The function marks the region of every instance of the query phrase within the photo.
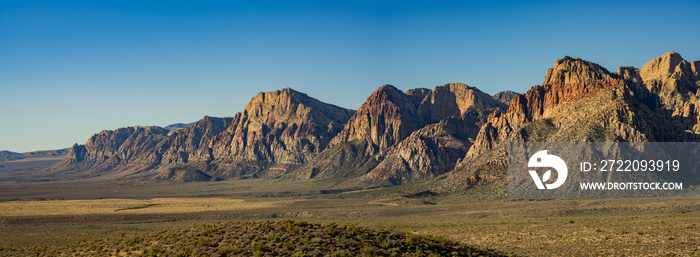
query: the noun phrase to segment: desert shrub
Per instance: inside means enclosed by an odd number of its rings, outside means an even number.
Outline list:
[[[34,255],[73,255],[90,252],[94,255],[103,256],[128,255],[159,256],[295,256],[421,256],[492,256],[500,254],[491,250],[478,249],[452,241],[446,236],[422,236],[385,229],[371,229],[355,225],[321,224],[286,220],[278,222],[263,221],[259,222],[224,222],[213,224],[194,225],[180,229],[173,229],[129,236],[123,234],[119,237],[77,242],[64,247],[23,249],[16,250],[1,248],[3,255],[15,255],[19,256]]]

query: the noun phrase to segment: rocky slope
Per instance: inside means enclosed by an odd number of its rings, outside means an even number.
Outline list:
[[[438,187],[451,189],[464,187],[463,182],[468,181],[474,183],[482,180],[497,181],[505,177],[507,143],[527,141],[545,142],[646,141],[697,141],[698,135],[690,129],[696,126],[698,117],[694,109],[695,93],[698,84],[697,77],[685,80],[680,78],[692,78],[692,69],[683,71],[684,62],[676,52],[670,52],[648,63],[640,70],[633,67],[620,67],[617,73],[612,73],[594,63],[568,57],[556,61],[554,67],[547,72],[543,84],[531,88],[528,92],[513,99],[507,112],[494,112],[481,128],[474,144],[454,171],[440,179]]]
[[[3,162],[17,160],[26,158],[23,154],[9,151],[3,150],[4,151],[0,151],[0,162]]]
[[[167,126],[163,127],[164,129],[168,130],[172,130],[182,128],[186,128],[191,126],[195,124],[197,122],[193,122],[191,123],[179,123],[171,124]]]
[[[333,137],[337,135],[354,112],[350,110],[324,103],[288,88],[280,91],[260,93],[249,102],[242,112],[236,115],[228,128],[213,139],[211,145],[211,150],[214,158],[220,160],[217,164],[217,170],[229,169],[230,172],[253,171],[258,171],[270,168],[283,173],[292,168],[307,162],[327,147]]]
[[[361,176],[363,182],[385,182],[391,184],[399,184],[433,177],[451,170],[468,149],[480,126],[485,120],[487,114],[495,110],[505,110],[505,106],[488,95],[475,88],[459,83],[454,83],[436,87],[432,90],[421,88],[409,90],[405,93],[390,85],[386,85],[376,90],[358,110],[340,134],[331,141],[331,147],[317,158],[301,169],[300,177],[334,177],[341,175]],[[348,164],[353,168],[346,172],[338,172]]]
[[[613,73],[597,64],[568,56],[558,60],[546,73],[542,85],[535,85],[522,95],[507,91],[492,96],[461,83],[446,84],[432,89],[418,88],[404,92],[389,84],[378,88],[356,112],[325,103],[290,89],[261,93],[251,99],[243,111],[230,118],[206,117],[189,127],[171,130],[155,127],[133,127],[101,132],[90,138],[86,144],[73,146],[65,160],[52,168],[56,172],[78,176],[108,174],[156,181],[179,182],[210,180],[228,177],[263,177],[287,179],[337,179],[363,186],[392,185],[437,178],[430,187],[451,190],[486,181],[504,181],[507,143],[515,141],[579,142],[594,141],[698,141],[700,132],[700,81],[698,61],[687,62],[676,52],[669,52],[651,61],[641,68],[623,66]]]
[[[170,178],[168,167],[188,166],[187,170],[199,169],[221,177],[239,176],[265,169],[275,164],[289,164],[298,165],[303,163],[325,148],[333,136],[338,133],[353,111],[324,103],[288,88],[280,91],[261,93],[252,99],[243,111],[232,118],[222,118],[206,117],[189,127],[169,131],[159,127],[132,127],[122,128],[112,131],[103,131],[90,138],[85,145],[74,145],[64,161],[52,167],[52,171],[68,171],[85,175],[99,175],[101,171],[122,172],[127,175],[145,171],[161,169],[159,177]],[[153,177],[146,172],[145,176]]]
[[[669,52],[648,62],[638,73],[644,87],[651,93],[646,100],[655,103],[656,111],[664,115],[672,117],[670,121],[676,127],[682,130],[686,130],[691,131],[695,134],[700,133],[699,117],[700,111],[700,96],[697,91],[700,87],[700,76],[698,72],[700,68],[700,61],[689,62],[685,60],[676,52]]]
[[[5,162],[9,161],[36,158],[56,158],[66,156],[68,152],[68,149],[60,149],[58,150],[47,150],[19,153],[4,150],[0,152],[0,162]]]
[[[502,103],[506,105],[509,105],[511,101],[515,96],[519,95],[520,94],[512,91],[503,91],[493,95],[493,99]]]

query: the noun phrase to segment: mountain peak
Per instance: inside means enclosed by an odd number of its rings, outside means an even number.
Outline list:
[[[377,91],[386,90],[401,91],[394,86],[390,84],[386,84],[382,86],[377,89]]]
[[[549,69],[544,80],[543,85],[576,83],[591,80],[611,79],[611,74],[608,70],[597,64],[583,60],[579,58],[573,58],[569,56],[565,56],[564,58],[559,59],[555,62],[554,67]]]
[[[662,81],[670,77],[675,71],[678,66],[685,61],[681,56],[681,55],[674,51],[672,51],[655,58],[644,65],[640,71],[640,75],[645,82],[652,80],[658,80]]]

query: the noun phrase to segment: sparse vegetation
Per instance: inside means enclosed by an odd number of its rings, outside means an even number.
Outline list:
[[[488,194],[506,191],[497,184],[477,183],[469,190],[446,193],[430,193],[414,184],[382,189],[360,190],[327,194],[300,191],[313,187],[326,188],[325,182],[293,183],[277,181],[277,187],[269,186],[276,182],[260,179],[217,182],[139,186],[131,185],[104,187],[85,193],[94,185],[84,184],[79,193],[67,184],[52,186],[48,183],[43,191],[22,191],[21,184],[9,185],[0,192],[37,197],[71,198],[106,197],[100,194],[117,191],[120,199],[13,201],[0,201],[0,256],[39,255],[54,256],[59,248],[66,255],[91,255],[80,249],[109,249],[108,244],[119,245],[124,252],[149,256],[192,256],[201,249],[209,249],[203,255],[237,256],[274,255],[267,249],[284,249],[288,256],[316,256],[300,248],[335,244],[334,238],[362,236],[367,231],[382,231],[407,235],[394,240],[370,240],[376,249],[392,249],[400,245],[408,247],[421,244],[421,240],[452,241],[482,249],[490,249],[507,254],[530,256],[578,256],[582,255],[627,256],[676,254],[681,255],[700,255],[698,224],[700,203],[694,200],[655,200],[645,199],[514,201]],[[263,233],[248,245],[229,245],[216,239],[230,232],[225,224],[253,224],[250,229]],[[358,250],[352,253],[343,248],[323,254],[329,256],[358,256],[367,245],[360,240],[348,240],[345,247]],[[142,195],[157,195],[163,198],[143,199]],[[196,198],[179,198],[186,193],[200,196]],[[153,242],[176,242],[172,247]],[[224,198],[225,188],[235,188]],[[279,223],[289,218],[300,221]],[[371,254],[373,249],[366,249],[364,253]],[[293,242],[285,238],[299,238]],[[416,255],[429,256],[428,252]],[[218,197],[204,197],[213,194]]]
[[[9,255],[25,255],[29,254],[48,255],[64,255],[79,254],[99,256],[143,255],[148,256],[281,256],[416,256],[498,256],[503,255],[495,251],[479,249],[455,242],[444,236],[420,236],[383,229],[370,229],[353,225],[322,224],[284,220],[277,222],[266,221],[252,222],[235,222],[195,225],[184,228],[141,234],[126,238],[108,238],[88,242],[82,241],[62,247],[38,247],[26,249],[1,248]],[[298,228],[295,233],[288,232],[290,227]]]

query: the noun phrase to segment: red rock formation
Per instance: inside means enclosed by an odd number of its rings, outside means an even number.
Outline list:
[[[304,94],[288,88],[280,91],[261,93],[251,99],[242,112],[235,116],[230,126],[222,133],[216,136],[212,142],[211,147],[215,159],[229,159],[235,161],[263,161],[271,163],[298,165],[305,163],[327,147],[333,137],[337,135],[354,112],[343,108],[321,102]]]
[[[249,161],[259,162],[257,166],[252,167],[253,171],[261,169],[277,163],[302,164],[324,149],[330,141],[342,128],[353,112],[343,108],[324,103],[288,88],[280,91],[261,93],[254,97],[244,110],[233,118],[221,118],[205,117],[190,127],[169,131],[159,127],[132,127],[122,128],[112,131],[103,131],[90,138],[84,146],[74,145],[64,161],[52,167],[54,171],[66,170],[81,171],[89,176],[103,170],[127,170],[131,173],[159,168],[165,168],[186,165],[197,165],[206,167],[211,163],[218,163],[219,175],[227,176],[227,165]]]
[[[330,144],[335,144],[357,140],[367,140],[371,148],[370,153],[375,154],[385,150],[397,144],[408,137],[411,133],[430,124],[452,117],[460,117],[473,108],[480,110],[502,109],[506,107],[488,95],[475,88],[459,83],[455,83],[436,87],[432,90],[422,89],[410,90],[405,94],[391,85],[385,85],[373,93],[354,115],[343,130]]]
[[[411,89],[405,94],[393,86],[387,85],[380,88],[372,94],[356,113],[345,128],[331,143],[335,145],[358,141],[363,141],[366,148],[363,153],[373,156],[373,160],[379,162],[376,167],[362,166],[372,170],[362,178],[366,181],[388,181],[395,184],[424,179],[442,174],[452,169],[457,162],[466,152],[479,127],[485,120],[485,115],[495,110],[505,110],[505,105],[475,88],[459,83],[454,83],[436,87],[432,90],[424,89]],[[326,167],[311,167],[322,177],[327,169]],[[330,158],[322,163],[335,163],[343,161]],[[328,154],[328,156],[345,156],[342,154]],[[356,158],[365,159],[364,155]]]

